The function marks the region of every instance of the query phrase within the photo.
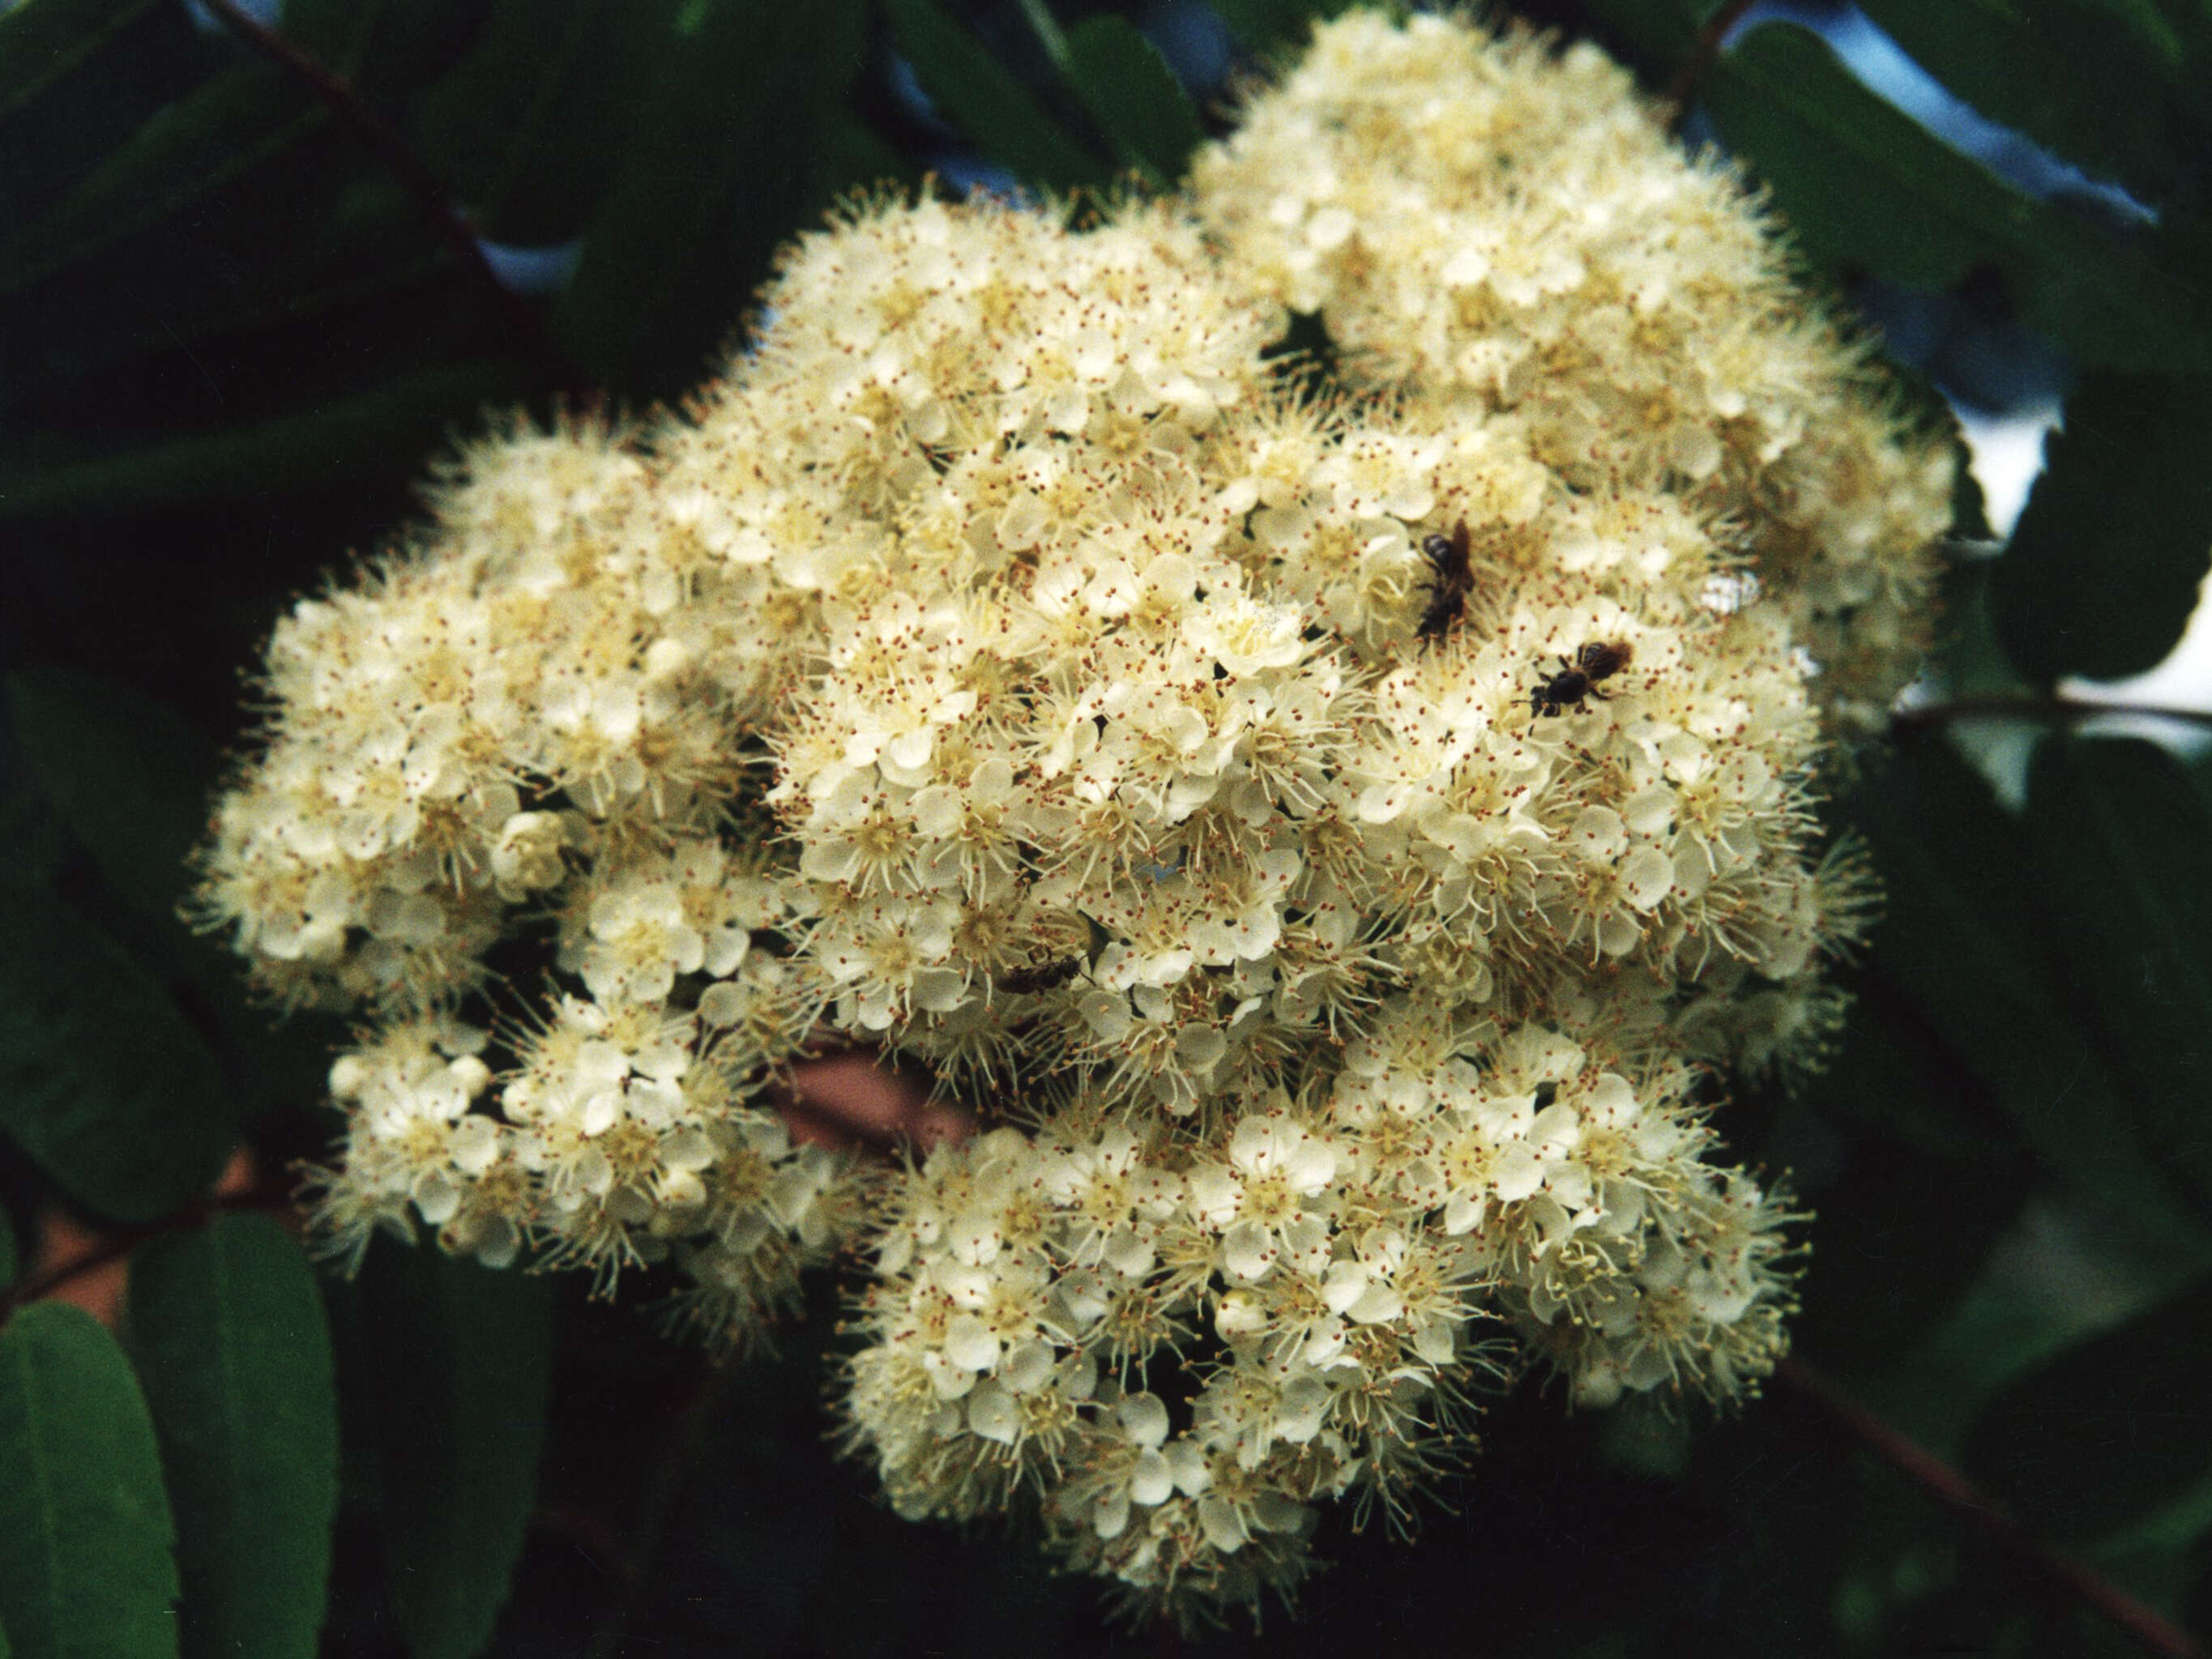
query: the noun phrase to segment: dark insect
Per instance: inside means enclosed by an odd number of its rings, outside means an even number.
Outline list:
[[[1591,641],[1580,647],[1571,659],[1562,654],[1559,669],[1531,692],[1532,716],[1556,715],[1583,708],[1587,699],[1608,700],[1609,694],[1599,689],[1599,684],[1618,673],[1632,661],[1632,647],[1626,642]]]
[[[1424,538],[1419,547],[1431,571],[1425,608],[1417,629],[1417,637],[1425,642],[1440,639],[1461,619],[1474,584],[1470,563],[1471,538],[1467,521],[1461,520],[1449,536],[1432,533]]]
[[[1029,964],[999,975],[996,981],[998,989],[1012,994],[1025,994],[1049,989],[1065,983],[1083,969],[1083,960],[1079,956],[1063,959]]]

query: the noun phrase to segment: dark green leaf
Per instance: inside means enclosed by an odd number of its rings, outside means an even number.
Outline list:
[[[185,7],[160,0],[30,0],[0,14],[0,240],[34,221],[141,132],[150,113],[185,97],[229,59],[225,43],[195,27]]]
[[[108,1333],[88,1314],[62,1303],[40,1303],[18,1310],[0,1332],[0,1616],[19,1659],[154,1659],[178,1652],[173,1535],[152,1425],[125,1358]]]
[[[20,1265],[14,1219],[3,1207],[0,1207],[0,1292],[4,1292],[15,1283],[20,1271]]]
[[[911,190],[920,177],[912,161],[862,121],[840,111],[833,112],[824,125],[817,154],[812,195],[819,202],[830,203],[853,191],[889,184]]]
[[[321,1620],[337,1501],[337,1421],[330,1340],[313,1274],[298,1245],[269,1218],[224,1214],[198,1231],[170,1233],[142,1247],[131,1265],[130,1346],[157,1431],[178,1529],[185,1654],[312,1659]]]
[[[866,12],[858,0],[836,0],[805,9],[714,0],[686,12],[683,30],[672,39],[623,149],[620,168],[586,234],[579,268],[556,308],[562,343],[593,376],[637,395],[672,396],[696,380],[703,361],[726,334],[734,313],[796,221],[813,207],[819,135],[843,118],[839,106],[866,51]],[[823,180],[841,189],[853,179]]]
[[[118,684],[59,668],[19,670],[6,679],[9,714],[17,744],[50,802],[118,893],[148,915],[172,920],[188,881],[185,860],[204,829],[214,758],[207,745],[173,710]]]
[[[1712,9],[1709,0],[1584,0],[1583,9],[1594,15],[1607,46],[1656,81],[1673,76],[1683,65],[1696,46],[1702,25],[1702,13]]]
[[[27,768],[15,765],[0,786],[0,845],[9,848],[15,880],[26,886],[41,886],[53,880],[74,853],[71,839],[46,797],[23,775]]]
[[[2203,1410],[2203,1369],[2205,1353],[2212,1352],[2212,1289],[2199,1288],[2072,1351],[2005,1391],[1988,1407],[1969,1443],[1969,1462],[2017,1505],[2031,1527],[2075,1538],[2094,1538],[2128,1525],[2157,1505],[2173,1499],[2212,1474],[2212,1416]]]
[[[409,471],[455,428],[476,423],[486,405],[514,400],[529,387],[529,379],[517,365],[496,360],[479,360],[424,369],[385,380],[368,392],[286,416],[173,441],[122,453],[40,465],[21,456],[0,456],[0,519],[41,514],[121,512],[229,497],[262,496],[288,489]]]
[[[178,909],[189,881],[186,856],[204,832],[215,763],[209,746],[169,708],[114,683],[57,668],[19,670],[7,684],[9,713],[20,749],[45,805],[63,820],[114,892],[150,925],[125,930],[126,942],[165,983],[187,982],[193,1003],[220,1022],[222,1044],[235,1061],[239,1103],[250,1112],[315,1100],[327,1065],[326,1032],[300,1018],[273,1025],[270,1010],[248,999],[236,959],[210,939],[188,933]]]
[[[365,1380],[372,1392],[384,1541],[400,1623],[414,1659],[469,1659],[489,1642],[532,1508],[549,1372],[550,1301],[546,1280],[454,1261],[428,1247],[374,1255],[362,1280],[362,1333],[377,1375]]]
[[[1864,9],[1900,46],[1953,92],[1995,121],[2019,131],[2099,176],[2120,179],[2143,196],[2161,197],[2178,183],[2176,166],[2201,138],[2181,127],[2170,81],[2178,66],[2178,46],[2152,12],[2081,0],[1955,0],[1936,5],[1922,0],[1865,0]]]
[[[0,890],[0,1127],[72,1197],[107,1216],[125,1222],[148,1222],[169,1214],[205,1193],[227,1157],[235,1134],[232,1107],[214,1057],[162,990],[129,955],[86,919],[44,892],[14,886]]]
[[[0,15],[0,116],[4,116],[62,82],[114,42],[143,15],[167,3],[167,0],[31,0]]]
[[[2209,1242],[2143,1152],[2119,1087],[2066,1005],[2030,902],[2046,885],[2033,873],[2017,826],[1997,805],[1986,783],[1938,739],[1920,739],[1893,757],[1855,794],[1851,814],[1870,841],[1888,896],[1869,964],[1912,1003],[2054,1175],[2100,1198],[2179,1255],[2204,1254]]]
[[[1760,24],[1721,58],[1705,82],[1705,102],[1728,143],[1755,167],[1799,237],[1816,256],[1920,289],[1950,289],[1983,264],[2001,270],[2025,319],[2087,362],[2133,371],[2168,373],[2203,367],[2212,352],[2203,293],[2142,241],[2081,222],[2062,207],[2033,201],[1937,138],[1851,75],[1818,36],[1793,24]]]
[[[1992,586],[2002,560],[1978,556],[1958,559],[1944,573],[1938,597],[1940,617],[1936,651],[1931,665],[1947,696],[2032,694],[2032,690],[2003,647],[1992,611]],[[1954,740],[1966,734],[1954,732]]]
[[[2208,1255],[2194,1243],[2174,1248],[2171,1228],[2163,1235],[2118,1209],[2082,1197],[2081,1191],[2043,1183],[2027,1192],[2018,1222],[1999,1243],[1957,1304],[1905,1359],[1858,1382],[1867,1389],[1869,1403],[1900,1431],[1941,1455],[1956,1456],[1984,1404],[2011,1383],[2085,1340],[2186,1290],[2204,1276]]]
[[[474,8],[441,0],[284,0],[279,25],[285,37],[346,81],[356,91],[374,100],[417,88],[465,52],[483,21]]]
[[[1861,993],[1835,1063],[1810,1085],[1811,1098],[1825,1116],[1851,1127],[1835,1176],[1806,1194],[1818,1215],[1795,1339],[1817,1360],[1852,1372],[1885,1363],[1917,1345],[1956,1304],[2021,1207],[2024,1158],[2005,1137],[1973,1116],[1948,1056],[1887,983],[1876,978]]]
[[[2046,441],[2046,464],[1992,579],[1992,602],[2001,638],[2022,672],[2045,683],[2067,673],[2112,678],[2147,670],[2164,658],[2180,637],[2212,556],[2212,480],[2203,463],[2212,447],[2212,380],[2091,376],[2067,400],[2063,430]]]
[[[1126,20],[1110,14],[1091,17],[1070,32],[1067,40],[1070,78],[1092,118],[1129,161],[1146,167],[1163,185],[1180,178],[1191,154],[1204,142],[1205,135],[1196,111],[1159,52]]]
[[[1311,15],[1297,0],[1213,0],[1213,8],[1242,49],[1255,56],[1271,60],[1284,49],[1304,40]]]
[[[1802,240],[1831,258],[1855,261],[1892,280],[1920,288],[1946,289],[1964,278],[1990,241],[2025,231],[2036,213],[2033,204],[1940,141],[1850,75],[1819,37],[1795,25],[1766,24],[1754,28],[1715,65],[1704,87],[1710,110],[1729,143],[1759,169]]]
[[[901,49],[911,62],[921,83],[945,115],[986,153],[1027,183],[1057,191],[1105,182],[1107,168],[1040,107],[1012,75],[966,29],[946,16],[931,0],[886,0],[886,8]]]
[[[625,63],[662,45],[672,8],[661,0],[496,0],[469,60],[440,83],[423,102],[422,137],[425,155],[469,210],[472,222],[495,240],[531,245],[560,241],[585,225],[617,162],[611,134],[627,83]]]
[[[52,210],[0,245],[0,295],[12,294],[167,219],[172,218],[283,153],[330,118],[326,109],[307,101],[296,86],[271,66],[252,62],[222,72],[152,119]]]
[[[2045,739],[2035,757],[2025,823],[2071,993],[2113,1061],[2140,1127],[2166,1168],[2212,1215],[2212,814],[2180,763],[2163,750],[2141,740],[2098,741],[2056,737]]]

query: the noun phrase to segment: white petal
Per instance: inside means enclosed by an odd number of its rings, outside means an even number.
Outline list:
[[[955,1364],[970,1371],[982,1371],[995,1365],[1000,1355],[1000,1340],[979,1318],[972,1315],[960,1315],[949,1322],[944,1348],[945,1357]]]
[[[998,1372],[998,1380],[1008,1389],[1016,1394],[1028,1393],[1042,1385],[1052,1375],[1053,1351],[1048,1343],[1033,1340],[1015,1345],[1009,1352]]]
[[[994,1382],[987,1380],[978,1384],[968,1397],[966,1406],[968,1425],[972,1433],[1003,1444],[1012,1444],[1018,1431],[1019,1413],[1012,1398]]]
[[[1093,1528],[1099,1538],[1109,1540],[1117,1537],[1126,1529],[1129,1513],[1129,1497],[1125,1492],[1115,1491],[1102,1496],[1098,1500],[1093,1516]]]
[[[1246,1280],[1258,1280],[1271,1270],[1277,1250],[1271,1231],[1254,1223],[1242,1223],[1231,1228],[1224,1238],[1224,1256],[1225,1267],[1233,1276]]]
[[[1140,1454],[1131,1478],[1130,1495],[1134,1503],[1149,1507],[1161,1504],[1173,1494],[1175,1484],[1171,1468],[1164,1455],[1157,1449],[1146,1448]]]
[[[1207,1543],[1224,1554],[1233,1553],[1248,1541],[1248,1534],[1234,1508],[1218,1495],[1209,1492],[1199,1498],[1198,1508],[1200,1525]]]
[[[1146,1392],[1130,1395],[1120,1402],[1116,1413],[1122,1427],[1135,1444],[1150,1449],[1164,1444],[1170,1425],[1166,1407],[1158,1397]],[[1142,1500],[1156,1504],[1159,1499]]]

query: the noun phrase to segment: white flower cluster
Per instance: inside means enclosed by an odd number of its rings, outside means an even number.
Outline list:
[[[1409,397],[1445,423],[1509,413],[1547,465],[1571,485],[1601,489],[1622,481],[1662,489],[1709,522],[1734,520],[1762,587],[1784,604],[1796,638],[1821,666],[1818,693],[1841,724],[1873,727],[1913,668],[1927,629],[1932,569],[1920,551],[1949,527],[1948,445],[1903,437],[1900,421],[1865,358],[1795,282],[1789,258],[1727,167],[1686,163],[1633,93],[1627,72],[1585,44],[1559,54],[1525,33],[1492,36],[1452,17],[1354,12],[1320,29],[1304,60],[1249,104],[1239,131],[1195,161],[1192,201],[1243,280],[1326,323],[1356,381]]]
[[[220,805],[201,900],[276,994],[368,1008],[380,1023],[332,1075],[350,1125],[320,1206],[339,1244],[427,1222],[449,1249],[592,1267],[672,1261],[711,1332],[741,1338],[793,1297],[799,1270],[872,1230],[845,1426],[907,1512],[957,1516],[1025,1508],[1066,1561],[1178,1613],[1291,1585],[1322,1500],[1403,1503],[1464,1437],[1476,1382],[1544,1363],[1588,1406],[1655,1388],[1736,1398],[1772,1366],[1790,1297],[1778,1200],[1718,1159],[1705,1115],[1716,1073],[1813,1062],[1835,1018],[1820,965],[1865,908],[1855,862],[1824,848],[1809,792],[1837,733],[1896,687],[1945,518],[1946,453],[1886,415],[1866,363],[1800,294],[1741,189],[1668,149],[1613,68],[1453,20],[1341,20],[1172,203],[1113,206],[1083,230],[994,204],[866,204],[787,253],[757,343],[685,410],[630,434],[577,424],[483,444],[441,493],[434,529],[360,586],[300,605],[270,648],[268,738]],[[762,1095],[820,1031],[914,1056],[996,1126],[863,1188],[856,1164],[791,1143]],[[1318,399],[1268,356],[1291,307],[1316,310],[1348,350],[1340,392]],[[545,990],[490,1035],[465,1024],[495,974],[512,1009],[523,969]]]
[[[1316,1503],[1348,1495],[1402,1517],[1413,1491],[1451,1458],[1475,1412],[1469,1382],[1509,1373],[1516,1336],[1570,1379],[1579,1403],[1608,1406],[1626,1390],[1686,1385],[1726,1399],[1765,1372],[1784,1347],[1778,1210],[1749,1179],[1704,1161],[1711,1139],[1688,1102],[1691,1074],[1677,1060],[1631,1060],[1576,1043],[1547,1024],[1513,1026],[1396,997],[1348,1048],[1333,1084],[1298,1101],[1279,1090],[1247,1100],[1224,1131],[1199,1140],[1079,1099],[1024,1134],[1007,1127],[935,1152],[890,1201],[851,1371],[850,1422],[902,1513],[969,1518],[1037,1493],[1048,1545],[1073,1566],[1111,1577],[1135,1600],[1184,1610],[1287,1589],[1303,1571]]]

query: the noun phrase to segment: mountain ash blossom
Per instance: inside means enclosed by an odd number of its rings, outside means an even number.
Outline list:
[[[363,1024],[330,1077],[346,1126],[317,1187],[315,1224],[337,1252],[426,1228],[451,1252],[662,1285],[676,1317],[726,1346],[800,1306],[801,1274],[842,1256],[855,1277],[838,1402],[842,1442],[903,1515],[964,1522],[1012,1512],[1056,1559],[1176,1618],[1288,1593],[1328,1538],[1336,1503],[1400,1519],[1468,1444],[1485,1395],[1537,1370],[1579,1408],[1640,1393],[1742,1399],[1782,1355],[1795,1266],[1787,1192],[1729,1162],[1717,1128],[1728,1078],[1817,1066],[1840,1015],[1824,965],[1863,923],[1869,879],[1817,819],[1821,780],[1912,671],[1948,508],[1948,444],[1909,422],[1856,336],[1796,285],[1772,222],[1728,167],[1676,152],[1620,70],[1593,52],[1443,15],[1349,13],[1197,158],[1182,195],[1042,211],[878,193],[784,251],[754,340],[677,413],[511,424],[468,447],[438,483],[422,534],[278,622],[261,668],[266,722],[216,806],[197,905],[274,998],[351,1010]],[[839,1045],[896,1055],[981,1115],[974,1136],[873,1164],[794,1140],[775,1106],[800,1058]],[[1271,353],[1302,313],[1340,349],[1327,396]]]

